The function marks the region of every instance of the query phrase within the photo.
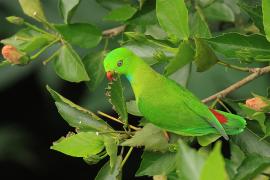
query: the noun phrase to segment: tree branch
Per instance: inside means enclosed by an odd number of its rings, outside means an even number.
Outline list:
[[[106,30],[105,29],[102,33],[103,36],[111,38],[111,37],[116,36],[125,30],[126,26],[127,25],[121,25],[123,26],[119,26],[111,29]]]
[[[251,74],[239,81],[235,83],[221,91],[202,100],[203,103],[206,103],[213,100],[217,98],[221,98],[225,97],[230,93],[236,90],[244,85],[261,76],[262,75],[270,72],[270,66],[265,66],[267,67],[260,68],[256,68],[250,69],[251,70],[249,71],[253,73]]]

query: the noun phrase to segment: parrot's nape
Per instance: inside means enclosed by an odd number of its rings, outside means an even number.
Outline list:
[[[233,135],[241,133],[244,129],[246,125],[245,119],[240,116],[218,110],[210,109],[189,91],[172,80],[169,79],[155,71],[139,57],[129,50],[125,48],[119,48],[110,52],[106,57],[104,61],[104,66],[108,79],[112,81],[114,73],[125,75],[129,81],[135,94],[136,102],[140,111],[148,121],[163,129],[180,135],[189,136],[202,136],[212,134],[222,135],[226,139],[228,140],[228,135]]]

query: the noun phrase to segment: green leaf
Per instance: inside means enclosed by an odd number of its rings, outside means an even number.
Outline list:
[[[168,38],[166,32],[157,24],[153,25],[148,25],[147,24],[146,29],[144,33],[145,35],[149,35],[158,40],[166,40]]]
[[[113,109],[118,113],[119,117],[120,120],[126,123],[127,123],[128,119],[127,109],[126,104],[125,98],[123,93],[123,89],[121,81],[120,76],[117,76],[117,78],[111,82],[110,82],[108,87],[107,90],[106,94],[108,94],[110,103],[113,105]]]
[[[178,142],[178,151],[176,157],[176,171],[179,179],[188,180],[199,180],[201,171],[205,160],[205,157],[200,154],[194,149],[191,148],[183,142],[184,141],[180,139]]]
[[[184,87],[187,87],[189,78],[191,73],[191,63],[186,65],[185,66],[180,69],[179,69],[172,74],[167,77],[170,79],[171,79],[177,83]]]
[[[204,15],[205,15],[207,19],[211,20],[222,21],[226,21],[233,22],[235,21],[235,17],[233,11],[224,3],[216,2],[203,9]]]
[[[104,136],[104,143],[107,154],[110,156],[110,167],[113,169],[117,162],[117,156],[118,148],[116,140],[113,137],[109,136]]]
[[[111,10],[111,9],[115,9],[121,7],[125,5],[128,5],[129,3],[129,1],[125,0],[96,0],[97,2],[98,3],[105,8]]]
[[[198,0],[198,3],[201,5],[199,6],[205,7],[210,5],[216,0]]]
[[[266,61],[270,61],[270,44],[264,36],[257,34],[247,35],[243,35],[236,33],[227,33],[213,38],[207,39],[206,40],[212,47],[215,51],[224,55],[225,57],[230,58],[238,58],[241,60],[249,61],[253,61],[253,60],[261,62]]]
[[[54,143],[52,147],[51,145],[51,149],[56,150],[65,154],[76,157],[88,157],[89,155],[93,155],[99,153],[104,147],[103,140],[102,136],[97,136],[96,133],[92,132],[81,132],[79,133],[65,138],[61,138],[59,141],[55,142]]]
[[[77,109],[68,105],[68,104],[61,102],[55,102],[57,108],[59,113],[62,117],[69,125],[73,127],[78,128],[78,130],[87,131],[105,131],[112,130],[112,128],[108,125],[101,119],[95,115],[84,112]]]
[[[203,39],[195,38],[196,49],[195,62],[197,66],[197,70],[198,72],[202,72],[207,70],[218,62],[218,58],[217,57],[213,51]]]
[[[199,38],[209,38],[211,37],[211,33],[209,29],[208,25],[204,18],[200,13],[196,12],[195,12],[190,19],[190,32],[191,36]]]
[[[60,13],[63,18],[65,23],[68,24],[69,24],[70,21],[79,4],[82,1],[78,0],[59,0],[59,4],[58,5],[60,12]]]
[[[100,84],[103,80],[105,76],[105,71],[103,65],[103,60],[105,56],[105,51],[97,51],[99,52],[90,53],[84,57],[82,61],[83,61],[84,65],[89,77],[90,77],[90,81],[85,82],[90,90],[90,91],[94,91]]]
[[[167,174],[167,179],[170,180],[179,180],[178,176],[177,176],[176,172],[174,172],[170,173],[168,176]]]
[[[139,0],[139,5],[141,10],[143,6],[146,1],[147,0]]]
[[[138,33],[130,32],[124,34],[127,35],[129,39],[128,41],[123,44],[123,46],[129,49],[138,56],[142,58],[144,61],[150,65],[152,65],[158,62],[158,60],[163,60],[163,61],[174,56],[175,53],[176,55],[177,49],[169,46],[161,41],[155,40],[151,38],[147,38],[144,36]],[[157,57],[158,54],[163,54],[164,56],[162,59]]]
[[[222,136],[215,134],[208,134],[210,135],[199,136],[197,137],[198,143],[202,146],[207,146],[215,141]]]
[[[262,18],[263,20],[262,9],[261,4],[251,4],[249,3],[245,0],[240,0],[238,3],[241,8],[242,9],[248,14],[256,26],[259,28],[262,33],[264,33],[263,21]]]
[[[246,157],[248,158],[244,159],[244,160],[238,169],[237,172],[236,177],[235,175],[234,180],[244,180],[251,179],[262,172],[264,169],[270,166],[270,158],[265,157],[261,156],[258,154],[252,154],[248,156]]]
[[[235,166],[239,167],[243,161],[246,157],[242,150],[241,150],[239,146],[238,146],[232,142],[230,143],[231,157],[231,161]]]
[[[226,164],[226,168],[228,175],[229,179],[234,179],[234,178],[237,173],[237,169],[241,164],[246,157],[243,151],[235,144],[231,141],[230,144],[230,148],[231,156],[230,160],[225,159]]]
[[[270,40],[270,1],[268,0],[262,0],[262,4],[263,20],[264,29],[266,36],[266,37],[268,40],[269,42]]]
[[[200,180],[207,180],[212,179],[219,180],[223,180],[227,179],[227,175],[225,167],[225,163],[223,157],[221,153],[221,144],[219,141],[215,146],[213,150],[210,154],[205,162],[204,166],[203,166],[200,178]]]
[[[270,136],[270,119],[268,118],[265,123],[266,131],[265,129],[265,134],[263,138],[264,139]]]
[[[167,175],[173,171],[175,170],[175,153],[167,152],[168,153],[151,152],[145,151],[142,156],[142,160],[139,168],[136,173],[136,176],[143,176],[148,175],[146,176],[163,175]]]
[[[270,150],[270,144],[269,142],[265,140],[261,140],[262,137],[261,137],[250,129],[246,128],[242,133],[236,136],[232,136],[232,141],[240,147],[243,152],[245,152],[245,154],[250,154],[254,153],[259,154],[266,157],[270,157],[270,153],[269,148]]]
[[[58,54],[56,57],[53,62],[55,72],[56,72],[58,76],[65,80],[72,82],[88,81],[89,79],[88,75],[82,62],[79,56],[72,48],[72,47],[67,44],[65,44],[58,50]]]
[[[129,20],[128,23],[133,25],[140,26],[144,27],[150,25],[158,25],[158,21],[156,15],[156,11],[151,8],[149,9],[150,8],[146,8],[142,10],[141,10],[136,13],[137,14],[133,16],[132,19]]]
[[[177,71],[177,70],[181,68],[192,61],[194,57],[194,53],[195,54],[193,49],[189,42],[190,41],[183,41],[179,46],[178,51],[175,57],[170,60],[168,64],[165,68],[165,76],[171,75],[172,74]]]
[[[1,44],[2,43],[6,45],[11,45],[22,51],[27,53],[31,53],[36,50],[48,44],[55,39],[52,38],[52,37],[45,34],[42,34],[29,28],[25,28],[17,32],[17,33],[10,37],[6,39],[1,40]]]
[[[169,34],[175,35],[180,39],[188,39],[189,37],[188,15],[188,11],[185,4],[184,0],[170,0],[172,1],[164,0],[157,0],[156,3],[156,12],[159,23],[164,30]]]
[[[118,155],[115,167],[112,170],[110,167],[110,162],[105,163],[103,167],[101,168],[96,177],[95,180],[119,180],[123,179],[121,177],[121,171],[120,166],[122,161],[122,157]]]
[[[78,128],[81,130],[89,130],[104,131],[113,130],[107,123],[97,116],[92,112],[81,107],[75,104],[69,100],[59,94],[52,89],[48,86],[47,85],[47,90],[48,90],[55,101],[56,101],[56,105],[60,114],[69,125],[73,127]]]
[[[168,148],[168,143],[166,138],[164,134],[164,131],[160,129],[152,124],[149,123],[145,125],[144,128],[138,131],[137,130],[135,134],[132,138],[125,141],[120,145],[125,146],[131,146],[135,147],[140,146],[145,146],[145,150],[158,151],[166,151]]]
[[[143,116],[139,110],[135,100],[131,100],[126,102],[127,110],[128,113],[133,115],[136,116]]]
[[[91,155],[82,159],[89,165],[93,165],[98,163],[104,158],[98,155]]]
[[[64,38],[66,40],[72,44],[77,45],[83,48],[91,48],[97,46],[101,40],[102,39],[101,30],[99,29],[95,26],[90,24],[82,23],[74,23],[76,24],[63,25],[65,24],[54,25],[54,26]]]
[[[6,60],[2,61],[0,61],[0,68],[4,67],[11,64],[10,63],[10,62]]]
[[[47,21],[43,11],[42,5],[40,1],[41,0],[19,0],[20,5],[22,8],[24,13],[29,16],[37,20],[38,21],[45,21],[45,22]]]
[[[127,5],[114,9],[107,14],[104,18],[104,20],[118,21],[123,22],[121,21],[125,21],[131,18],[137,11],[137,9],[129,5]]]

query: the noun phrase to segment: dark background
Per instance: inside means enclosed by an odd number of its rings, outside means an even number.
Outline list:
[[[94,111],[101,110],[111,114],[111,108],[104,95],[106,84],[106,80],[95,93],[90,93],[84,83],[76,84],[64,82],[57,77],[49,65],[45,66],[41,63],[46,54],[26,67],[9,67],[0,69],[0,175],[0,179],[13,179],[17,178],[24,179],[28,178],[45,179],[61,178],[64,179],[94,179],[98,171],[105,161],[101,161],[99,164],[90,166],[85,163],[81,158],[75,158],[50,150],[51,143],[73,129],[68,126],[58,113],[51,98],[46,90],[45,85],[48,84],[64,96],[81,105]],[[218,65],[204,73],[197,73],[193,70],[190,78],[189,89],[201,98],[206,97],[236,81],[243,77],[246,74],[227,69]],[[115,24],[102,21],[102,17],[108,12],[93,0],[88,0],[81,3],[73,20],[75,22],[86,22],[94,24],[103,29],[114,27]],[[8,37],[16,32],[20,27],[10,24],[5,21],[5,17],[13,15],[21,16],[32,22],[32,20],[23,15],[17,0],[0,0],[0,39]],[[230,96],[240,98],[251,96],[250,91],[261,95],[265,95],[265,91],[269,84],[269,76],[264,76],[253,83],[244,87]],[[141,150],[135,150],[126,164],[124,170],[123,179],[132,179],[140,163]],[[56,0],[45,0],[43,4],[48,19],[55,23],[61,23],[61,19],[58,13]]]

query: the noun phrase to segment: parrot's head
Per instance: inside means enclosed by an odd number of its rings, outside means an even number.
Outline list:
[[[113,79],[113,75],[116,73],[121,75],[122,74],[128,74],[130,70],[131,69],[132,69],[133,62],[136,56],[134,53],[129,50],[125,48],[118,48],[108,53],[104,60],[104,67],[107,74],[108,81]]]

